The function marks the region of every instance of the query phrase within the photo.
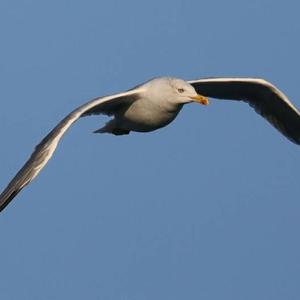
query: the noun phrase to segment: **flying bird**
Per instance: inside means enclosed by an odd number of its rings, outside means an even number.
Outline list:
[[[299,145],[300,141],[300,113],[282,92],[270,83],[262,79],[250,78],[207,78],[189,81],[168,77],[155,78],[128,91],[96,98],[82,105],[71,112],[48,133],[36,147],[28,160],[6,187],[0,196],[0,212],[4,209],[16,195],[38,175],[51,157],[62,137],[72,124],[80,118],[85,116],[102,114],[114,117],[105,126],[95,131],[95,133],[108,133],[116,135],[123,135],[128,134],[132,131],[139,132],[149,132],[164,127],[174,120],[184,105],[191,102],[197,102],[204,105],[208,104],[208,97],[229,100],[241,100],[248,103],[261,115],[290,140]]]

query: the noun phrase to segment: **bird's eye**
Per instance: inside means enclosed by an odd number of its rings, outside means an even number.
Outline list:
[[[185,92],[184,91],[184,89],[182,88],[178,88],[178,92],[181,93]]]

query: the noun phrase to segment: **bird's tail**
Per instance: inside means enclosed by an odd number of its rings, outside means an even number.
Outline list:
[[[111,120],[105,124],[105,126],[97,130],[93,131],[93,133],[108,133],[116,135],[125,135],[130,133],[130,131],[128,130],[122,129],[117,127],[114,119]]]

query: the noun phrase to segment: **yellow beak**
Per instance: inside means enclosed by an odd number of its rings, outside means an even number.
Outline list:
[[[190,97],[190,98],[199,103],[203,105],[208,105],[209,103],[209,101],[207,97],[197,94],[199,95],[195,96]]]

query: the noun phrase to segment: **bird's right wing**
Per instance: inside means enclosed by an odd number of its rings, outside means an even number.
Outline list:
[[[4,209],[17,194],[28,184],[34,179],[43,168],[51,157],[55,150],[61,138],[73,123],[83,116],[95,114],[105,114],[110,115],[117,111],[120,106],[125,105],[129,105],[138,98],[139,92],[139,88],[125,92],[103,97],[96,98],[77,108],[69,114],[60,122],[56,126],[35,148],[29,159],[10,182],[1,194],[0,197],[0,212]]]
[[[189,81],[189,82],[195,89],[200,94],[204,96],[221,99],[240,100],[244,101],[254,108],[256,112],[266,118],[269,122],[289,139],[296,144],[300,144],[300,113],[297,109],[279,89],[267,81],[257,78],[205,78],[201,79]]]

